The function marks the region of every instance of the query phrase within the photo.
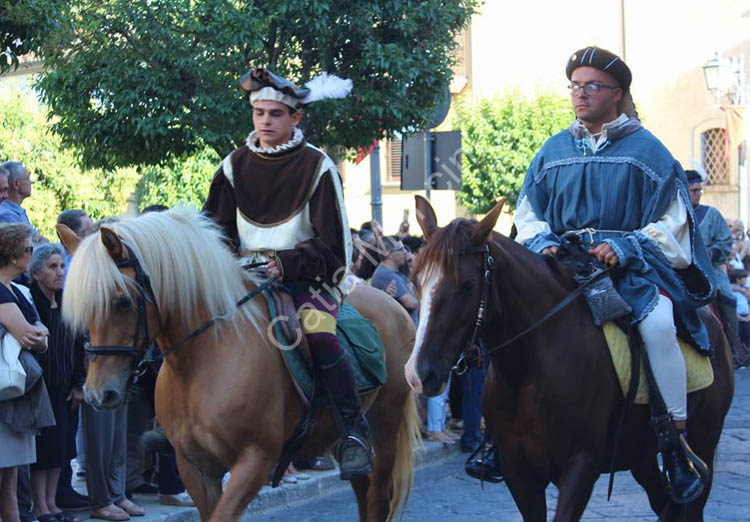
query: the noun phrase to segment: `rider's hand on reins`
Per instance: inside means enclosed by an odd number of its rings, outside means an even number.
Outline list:
[[[601,243],[595,247],[588,250],[588,253],[596,256],[598,260],[608,265],[615,265],[619,263],[619,258],[615,252],[608,243]]]
[[[281,271],[277,264],[276,259],[271,259],[266,267],[268,278],[279,278],[281,275]]]

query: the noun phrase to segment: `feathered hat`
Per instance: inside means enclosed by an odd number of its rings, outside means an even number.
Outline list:
[[[348,79],[343,79],[331,74],[324,72],[307,82],[303,88],[298,87],[291,81],[263,68],[256,68],[243,75],[240,80],[240,85],[252,104],[258,101],[274,101],[282,103],[296,110],[301,107],[313,102],[324,99],[346,97],[352,90],[352,81]]]

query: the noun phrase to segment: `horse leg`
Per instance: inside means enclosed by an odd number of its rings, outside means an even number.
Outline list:
[[[375,455],[372,472],[369,477],[365,477],[360,486],[352,482],[355,492],[361,487],[366,491],[366,498],[365,502],[366,510],[364,516],[361,508],[364,505],[360,502],[360,522],[383,522],[389,519],[392,475],[396,464],[396,445],[393,440],[393,433],[399,433],[399,426],[402,420],[402,412],[394,409],[394,404],[404,403],[403,398],[398,402],[390,400],[387,390],[383,390],[373,406],[368,413],[367,417],[372,430]],[[391,410],[386,413],[384,405],[390,406]]]
[[[366,476],[364,477],[357,477],[351,480],[350,482],[356,498],[358,506],[358,514],[360,522],[365,522],[369,519],[367,518],[368,510],[368,502],[367,498],[370,485],[370,478]]]
[[[209,521],[218,522],[235,521],[239,519],[250,502],[256,495],[265,482],[274,465],[274,460],[264,451],[257,447],[251,447],[245,449],[239,458],[231,469],[231,477],[224,492],[210,517]]]
[[[631,473],[634,478],[646,491],[651,509],[659,516],[671,501],[665,490],[661,480],[655,457],[649,457],[642,460],[632,466]]]
[[[599,476],[599,472],[595,460],[591,454],[579,453],[572,457],[570,463],[556,482],[559,492],[559,496],[554,519],[555,522],[576,521],[580,519],[590,498],[595,483]]]
[[[501,451],[501,466],[507,485],[520,512],[525,522],[545,522],[547,518],[547,512],[545,491],[547,484],[534,477],[529,465],[522,459],[516,459],[512,461],[507,457],[512,447],[504,446]]]
[[[176,452],[176,458],[179,472],[185,486],[199,510],[201,521],[207,521],[222,495],[221,478],[210,477],[201,473],[199,469],[185,458],[180,452]]]

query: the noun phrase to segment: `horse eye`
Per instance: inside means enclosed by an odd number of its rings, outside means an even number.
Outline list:
[[[114,304],[117,311],[122,312],[128,311],[132,305],[130,298],[123,296],[121,296],[116,299]]]

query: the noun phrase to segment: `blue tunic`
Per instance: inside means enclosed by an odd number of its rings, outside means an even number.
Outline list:
[[[729,303],[734,303],[734,296],[729,279],[723,268],[728,262],[734,241],[730,229],[722,215],[715,207],[699,205],[694,211],[701,235],[705,245],[708,250],[708,255],[712,265],[718,297]]]
[[[617,254],[622,270],[615,271],[612,276],[616,289],[633,310],[633,324],[642,321],[655,307],[661,290],[670,297],[674,305],[676,324],[689,335],[691,343],[700,351],[710,353],[711,349],[706,329],[698,317],[697,309],[710,301],[714,291],[713,276],[710,261],[697,229],[688,194],[685,175],[680,165],[651,133],[636,122],[593,151],[585,139],[577,139],[570,130],[563,131],[547,141],[530,165],[519,200],[526,198],[537,217],[550,226],[551,233],[541,233],[525,242],[536,253],[548,246],[557,245],[566,232],[587,229],[595,229],[583,238],[597,244],[606,240]],[[682,199],[688,214],[691,257],[690,265],[682,269],[675,269],[655,241],[640,230],[663,217],[678,196]]]

